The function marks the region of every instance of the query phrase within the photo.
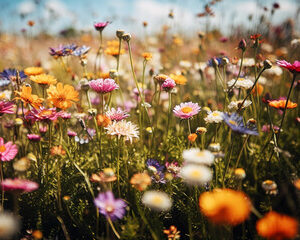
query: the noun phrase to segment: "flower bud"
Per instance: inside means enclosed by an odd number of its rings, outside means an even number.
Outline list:
[[[97,112],[97,109],[93,108],[89,109],[88,108],[88,113],[92,116],[96,116]]]
[[[122,39],[127,42],[129,42],[131,39],[131,35],[128,33],[122,35]]]
[[[272,65],[271,61],[267,60],[266,59],[263,63],[264,65],[265,70],[266,69],[270,69],[272,66]]]
[[[204,32],[198,32],[198,36],[200,39],[204,38],[205,34]]]
[[[81,90],[86,91],[90,88],[89,86],[89,82],[86,78],[82,78],[79,82],[81,89]]]
[[[109,72],[109,74],[110,78],[114,79],[118,77],[118,73],[116,69],[111,69]]]
[[[243,51],[247,50],[246,49],[247,44],[246,43],[245,39],[243,39],[239,42],[238,47],[238,48],[242,50]]]
[[[116,35],[118,38],[122,38],[122,36],[123,36],[125,31],[123,30],[118,30],[116,31]]]

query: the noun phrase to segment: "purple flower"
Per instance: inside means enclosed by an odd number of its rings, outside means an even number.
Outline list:
[[[27,134],[27,138],[31,141],[36,142],[40,141],[41,137],[39,135],[35,134]]]
[[[118,219],[122,219],[125,214],[125,209],[127,205],[122,199],[115,199],[113,193],[110,191],[106,191],[108,192],[98,194],[97,198],[94,199],[94,203],[97,208],[98,208],[100,213],[104,215],[105,217],[110,219],[114,221]]]
[[[169,78],[167,78],[163,83],[161,86],[164,91],[169,91],[173,89],[176,85],[175,81],[173,79]]]
[[[99,93],[104,94],[112,91],[116,89],[119,89],[119,85],[115,83],[116,82],[112,79],[108,78],[107,79],[103,79],[91,80],[89,83],[90,87],[95,91]]]
[[[152,181],[156,183],[160,183],[165,184],[166,182],[165,175],[164,173],[159,171],[159,172],[154,173],[151,177]]]
[[[57,117],[62,117],[60,118],[67,120],[65,119],[70,119],[71,117],[71,113],[65,112],[66,111],[61,111],[57,113]]]
[[[47,109],[43,106],[39,108],[41,109],[36,109],[34,108],[28,112],[26,113],[25,118],[27,120],[32,120],[33,122],[38,121],[48,122],[56,120],[58,116],[58,113],[56,112],[56,108],[51,108]]]
[[[153,159],[148,159],[146,164],[149,170],[150,170],[155,173],[158,172],[162,172],[164,170],[164,166],[159,164],[159,162],[157,160]]]
[[[177,176],[179,173],[181,168],[178,164],[178,162],[173,162],[171,163],[167,162],[166,161],[165,166],[167,170],[167,172],[171,173],[174,176],[172,177],[177,177]]]
[[[75,131],[69,130],[68,129],[67,134],[69,137],[73,137],[77,136],[77,133]]]
[[[94,26],[97,31],[101,31],[100,32],[104,30],[104,28],[111,22],[105,21],[107,22],[100,22],[94,23]]]
[[[243,117],[242,117],[236,113],[233,113],[230,115],[226,113],[224,113],[223,116],[223,118],[226,124],[235,132],[237,132],[241,134],[255,135],[259,135],[257,131],[256,126],[253,124],[247,123],[245,126],[243,122]]]
[[[4,114],[5,113],[9,114],[13,114],[14,113],[13,108],[14,108],[14,104],[11,102],[4,101],[0,101],[0,116]]]
[[[58,57],[67,56],[71,55],[76,50],[77,46],[78,45],[72,44],[68,44],[70,45],[59,45],[59,47],[55,48],[50,48],[49,54],[54,57]]]
[[[15,69],[5,69],[4,71],[0,73],[0,87],[3,87],[8,85],[12,82],[15,82],[17,77],[17,70]],[[25,71],[19,71],[19,75],[20,81],[21,82],[28,76],[23,72]]]

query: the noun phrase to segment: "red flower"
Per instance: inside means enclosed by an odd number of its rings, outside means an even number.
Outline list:
[[[284,60],[281,60],[277,61],[277,64],[281,67],[288,69],[290,72],[295,73],[299,73],[300,71],[300,61],[294,61],[294,63],[292,64]]]

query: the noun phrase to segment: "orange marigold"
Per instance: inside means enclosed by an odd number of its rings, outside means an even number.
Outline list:
[[[138,173],[133,175],[130,181],[130,183],[132,186],[140,191],[144,191],[151,183],[151,179],[149,175],[146,173]]]
[[[19,91],[15,91],[15,93],[19,96],[14,99],[22,100],[20,101],[24,102],[25,106],[28,104],[35,108],[39,108],[42,104],[43,100],[43,98],[39,98],[37,95],[33,95],[32,92],[32,88],[29,86],[22,86],[22,88],[20,92]]]
[[[103,127],[107,127],[110,123],[111,125],[111,120],[108,116],[99,114],[96,116],[97,124],[98,126]]]
[[[31,75],[30,80],[39,84],[46,85],[56,84],[57,81],[55,77],[51,75],[45,74],[39,74],[41,75],[32,76]]]
[[[286,100],[273,100],[269,102],[269,106],[272,107],[283,110],[284,109],[286,104]],[[296,103],[289,101],[288,100],[287,109],[292,109],[297,107],[297,103]]]
[[[242,192],[229,189],[216,189],[211,192],[206,192],[200,195],[199,201],[199,205],[201,210],[203,214],[207,217],[213,222],[217,224],[223,224],[236,225],[241,223],[247,219],[250,213],[251,207],[251,203],[247,196]]]
[[[75,90],[73,86],[67,84],[63,86],[63,84],[62,83],[58,83],[56,86],[52,85],[47,89],[48,99],[55,107],[65,110],[71,107],[73,102],[79,101],[78,96],[79,95],[77,91]]]
[[[298,224],[297,220],[293,218],[286,215],[280,214],[276,212],[272,211],[268,212],[264,217],[257,221],[256,225],[256,229],[259,235],[268,239],[280,240],[285,239],[291,239],[295,238],[298,232]]]
[[[145,60],[148,61],[152,59],[152,54],[148,52],[144,52],[142,55]]]
[[[175,82],[177,85],[185,85],[187,81],[187,78],[184,76],[180,74],[170,74],[170,78],[172,78]]]
[[[38,75],[44,73],[43,68],[39,67],[29,67],[24,69],[24,73],[28,76],[33,76]]]
[[[190,134],[188,136],[188,140],[192,143],[194,143],[197,137],[197,134],[195,133]]]

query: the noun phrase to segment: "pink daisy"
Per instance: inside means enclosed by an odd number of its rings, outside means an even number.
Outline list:
[[[41,107],[38,109],[33,108],[33,109],[26,113],[25,118],[27,120],[32,120],[33,122],[38,121],[42,121],[46,122],[53,121],[57,119],[57,115],[56,108],[52,108],[46,109],[45,107]]]
[[[169,91],[173,89],[176,85],[175,81],[173,79],[169,78],[167,78],[163,83],[161,86],[164,91]]]
[[[108,78],[106,79],[102,79],[92,80],[89,82],[89,86],[95,91],[102,94],[110,92],[116,89],[119,89],[119,85],[115,83],[116,82],[112,79]]]
[[[4,144],[4,142],[3,138],[0,137],[0,160],[3,161],[9,161],[13,159],[14,159],[18,152],[18,150],[17,146],[10,141]]]
[[[128,113],[120,108],[114,109],[116,108],[111,108],[110,110],[106,112],[106,116],[107,116],[113,121],[119,121],[124,119],[130,116]]]
[[[186,102],[185,103],[181,103],[180,105],[175,106],[175,109],[174,107],[173,111],[176,117],[183,119],[188,119],[199,113],[199,112],[201,109],[200,105],[199,107],[198,104],[199,103]]]
[[[19,179],[15,178],[16,179],[6,179],[1,182],[2,189],[5,191],[14,191],[27,192],[31,192],[37,189],[38,189],[39,185],[35,182],[23,179]]]
[[[284,60],[280,60],[276,62],[279,66],[287,69],[291,72],[294,73],[299,73],[300,71],[300,61],[294,61],[294,63],[292,64]]]
[[[36,142],[40,141],[41,137],[39,135],[35,134],[27,134],[27,138],[31,141]]]
[[[5,113],[9,114],[13,114],[14,113],[13,108],[14,108],[14,104],[11,102],[4,101],[0,101],[0,116],[4,114]]]
[[[94,23],[94,26],[97,31],[103,31],[104,29],[110,22],[106,21],[107,22],[100,22]]]

